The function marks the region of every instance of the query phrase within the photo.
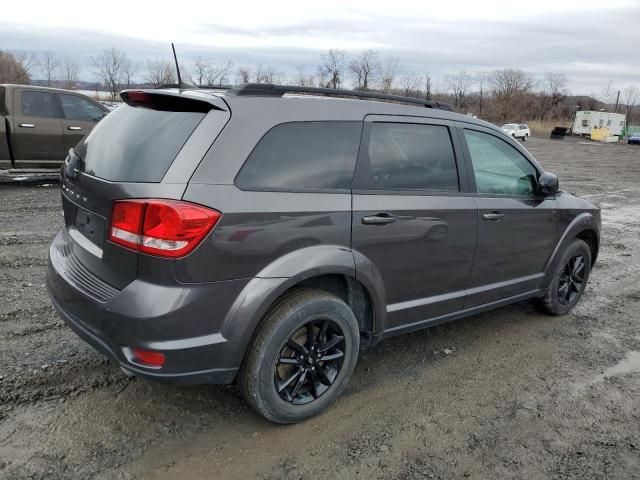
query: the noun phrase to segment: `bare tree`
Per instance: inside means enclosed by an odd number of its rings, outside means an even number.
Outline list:
[[[397,56],[390,56],[385,59],[383,64],[381,68],[381,73],[380,86],[383,93],[388,93],[392,90],[395,81],[400,69],[400,58]]]
[[[637,103],[640,98],[640,93],[636,87],[632,85],[625,88],[622,92],[622,103],[625,107],[625,111],[626,125],[630,124],[632,119],[631,115]]]
[[[253,79],[254,83],[260,83],[264,84],[271,83],[278,83],[278,75],[274,68],[270,66],[259,65],[256,69],[255,74]]]
[[[545,116],[552,117],[560,104],[566,99],[568,92],[566,88],[567,80],[566,76],[562,73],[550,72],[546,72],[544,76],[543,87],[540,104],[540,120],[544,120]]]
[[[78,63],[73,60],[69,59],[65,59],[62,65],[63,75],[63,88],[73,90],[77,88],[78,79],[79,71],[79,67]]]
[[[294,83],[301,86],[308,86],[310,87],[315,85],[315,80],[313,74],[307,74],[306,69],[304,65],[298,65],[296,68],[296,75]]]
[[[354,89],[360,91],[368,91],[376,81],[381,69],[379,61],[379,53],[373,50],[365,50],[357,57],[353,58],[349,64],[349,69],[353,75],[354,84],[353,85]]]
[[[432,99],[432,79],[429,73],[425,77],[425,97],[428,101]]]
[[[207,77],[208,71],[210,67],[210,62],[206,59],[201,56],[197,56],[194,60],[193,66],[191,70],[191,77],[192,83],[198,86],[205,84]]]
[[[615,90],[613,85],[613,81],[610,80],[603,88],[602,86],[601,92],[599,96],[599,100],[600,100],[606,105],[604,106],[611,104],[613,100],[615,94]]]
[[[28,84],[30,79],[28,72],[22,65],[19,60],[17,60],[11,52],[4,52],[0,50],[0,83],[7,83]]]
[[[237,75],[236,82],[237,83],[243,84],[250,83],[252,74],[252,70],[248,67],[244,66],[240,66],[237,71]]]
[[[146,62],[145,81],[155,87],[165,84],[175,84],[177,80],[175,72],[175,66],[170,62],[166,60],[149,60]]]
[[[346,56],[344,51],[337,49],[330,49],[326,54],[321,55],[321,62],[318,68],[318,78],[319,76],[321,86],[329,88],[339,88],[342,86],[344,79],[344,71],[346,59]]]
[[[228,83],[230,74],[233,69],[234,65],[230,59],[225,62],[221,63],[210,64],[208,70],[207,68],[205,78],[207,86],[221,86]]]
[[[420,92],[420,88],[423,82],[423,77],[415,72],[411,72],[403,76],[401,82],[403,95],[408,96],[418,96]]]
[[[473,78],[464,70],[457,74],[445,76],[444,80],[450,92],[452,93],[454,101],[454,105],[456,109],[463,112],[467,109],[468,103],[468,96],[473,83]]]
[[[56,79],[58,70],[60,65],[59,60],[51,52],[47,52],[42,55],[41,67],[44,75],[47,81],[47,86],[51,86],[52,81]]]
[[[32,71],[39,65],[38,57],[35,53],[31,52],[14,52],[12,54],[15,60],[30,77]]]
[[[122,70],[121,81],[126,88],[131,88],[134,79],[138,73],[140,68],[139,64],[130,60],[126,55],[122,63]]]
[[[489,82],[491,87],[492,98],[499,120],[504,121],[518,112],[520,117],[522,110],[517,108],[523,104],[526,96],[530,94],[535,85],[535,82],[530,74],[518,69],[504,69],[494,71],[489,78]]]
[[[487,80],[487,73],[483,71],[476,75],[475,81],[478,86],[478,96],[479,100],[478,105],[478,116],[482,115],[484,97]]]
[[[123,64],[127,61],[127,57],[125,53],[115,48],[104,49],[97,57],[90,57],[93,73],[100,78],[108,90],[112,99],[116,99],[120,86],[121,78],[123,71]]]

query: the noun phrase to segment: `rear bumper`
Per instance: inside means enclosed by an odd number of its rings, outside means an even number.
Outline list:
[[[71,329],[94,348],[116,362],[126,373],[166,382],[189,384],[211,383],[226,384],[233,381],[241,364],[246,344],[242,339],[234,339],[224,332],[224,319],[232,304],[249,280],[237,280],[194,285],[175,284],[157,285],[136,279],[120,291],[108,285],[97,285],[102,281],[86,270],[76,267],[77,261],[72,252],[64,247],[70,240],[63,229],[55,238],[50,248],[47,287],[55,309]],[[126,353],[133,347],[161,351],[166,357],[165,365],[159,369],[138,364]]]

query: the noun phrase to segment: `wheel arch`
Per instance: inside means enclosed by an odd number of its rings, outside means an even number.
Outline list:
[[[379,281],[369,278],[370,272],[365,270],[357,275],[355,253],[343,246],[324,245],[307,247],[287,254],[266,267],[255,277],[250,280],[239,295],[226,315],[222,329],[223,336],[238,345],[238,363],[240,363],[266,315],[274,304],[285,295],[298,288],[315,288],[333,293],[345,301],[353,310],[362,333],[366,337],[373,337],[383,323],[386,310],[384,293],[378,290]]]
[[[599,252],[599,239],[598,235],[595,230],[591,229],[585,229],[577,234],[576,238],[582,239],[584,241],[588,244],[591,252],[591,266],[594,265]]]
[[[565,230],[544,267],[545,279],[544,286],[546,289],[552,280],[551,275],[555,270],[564,250],[577,238],[583,240],[589,245],[591,252],[591,259],[592,265],[594,264],[598,253],[599,245],[599,223],[592,213],[588,212],[583,212],[575,217]]]

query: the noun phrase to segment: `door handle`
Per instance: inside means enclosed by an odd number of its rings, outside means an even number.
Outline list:
[[[369,225],[385,225],[393,223],[397,221],[397,218],[388,214],[381,213],[376,215],[370,216],[364,216],[361,220],[362,224]]]
[[[30,123],[21,123],[20,122],[19,127],[26,128],[35,128],[35,125]]]
[[[82,130],[82,127],[76,126],[68,126],[67,128],[68,130],[77,131]]]
[[[482,215],[483,219],[489,221],[497,222],[503,219],[505,215],[499,212],[492,212],[490,213],[486,213]]]

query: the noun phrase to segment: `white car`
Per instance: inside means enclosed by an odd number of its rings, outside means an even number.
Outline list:
[[[515,138],[520,139],[525,142],[530,135],[530,130],[528,125],[522,124],[516,124],[510,123],[512,124],[506,124],[501,127],[503,131],[509,135],[513,136]]]

